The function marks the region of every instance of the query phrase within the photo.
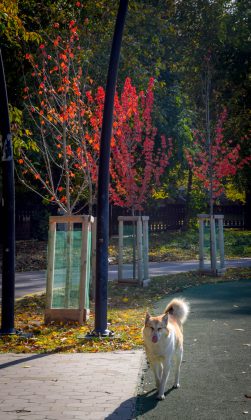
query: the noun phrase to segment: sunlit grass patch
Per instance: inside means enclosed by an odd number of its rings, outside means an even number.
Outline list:
[[[149,261],[184,261],[188,260],[199,259],[199,233],[198,229],[191,229],[187,231],[168,231],[157,233],[150,233],[149,238]],[[225,257],[228,258],[242,258],[251,256],[251,231],[238,230],[234,229],[224,229]],[[109,249],[109,255],[114,263],[117,262],[118,254],[118,238],[111,238]],[[124,262],[130,262],[132,259],[132,247],[131,252],[127,249],[124,254]]]
[[[232,229],[227,229],[229,230],[225,230],[224,237],[225,249],[225,253],[228,258],[235,258],[240,257],[244,258],[247,257],[251,257],[251,231],[240,231]]]
[[[169,231],[149,234],[149,261],[182,261],[194,259],[198,259],[199,249],[199,234],[198,229],[194,228],[187,231]],[[42,241],[30,240],[28,241],[17,241],[16,270],[21,271],[46,270],[47,266],[47,241]],[[226,258],[251,257],[251,231],[247,231],[235,229],[224,229],[225,255]],[[118,236],[110,238],[109,249],[109,259],[111,263],[118,263]],[[132,245],[129,241],[128,247],[124,252],[124,262],[132,262]],[[1,261],[1,252],[0,254],[0,263]]]

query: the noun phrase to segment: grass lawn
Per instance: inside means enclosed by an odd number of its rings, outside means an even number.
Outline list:
[[[186,232],[180,231],[169,231],[158,233],[151,233],[149,236],[149,257],[150,261],[181,261],[195,259],[199,259],[199,234],[197,229],[192,229]],[[234,229],[224,229],[225,255],[226,258],[238,258],[251,257],[251,231],[238,230]],[[118,238],[112,238],[110,248],[110,253],[115,263],[117,260]]]
[[[229,229],[224,231],[225,239],[224,241],[225,245],[225,252],[226,258],[247,257],[251,257],[251,231],[240,231],[232,229]]]
[[[166,295],[184,290],[186,288],[207,283],[226,282],[241,279],[246,279],[251,283],[251,268],[239,269],[228,269],[224,277],[217,277],[202,275],[192,272],[154,278],[147,288],[129,286],[125,287],[113,282],[109,282],[108,316],[109,328],[115,332],[115,338],[111,339],[98,338],[91,340],[85,339],[85,334],[94,328],[93,303],[91,307],[91,317],[86,325],[80,326],[75,323],[66,325],[53,323],[46,326],[43,321],[45,302],[45,294],[24,297],[16,302],[15,323],[16,328],[22,330],[23,335],[4,336],[0,338],[0,352],[30,353],[59,352],[91,352],[134,349],[142,346],[141,330],[143,326],[146,309],[152,310],[152,304]]]
[[[159,233],[151,233],[149,236],[149,257],[150,261],[176,261],[198,259],[198,246],[199,236],[197,228],[187,232],[177,231],[170,231]],[[47,242],[34,240],[27,241],[17,241],[16,246],[16,267],[17,271],[22,271],[45,270],[47,263]],[[224,233],[225,237],[225,258],[251,257],[251,231],[247,231],[231,229],[225,229]],[[110,241],[109,254],[114,264],[117,262],[118,252],[118,238],[112,237]],[[1,251],[0,253],[0,261],[1,259]]]

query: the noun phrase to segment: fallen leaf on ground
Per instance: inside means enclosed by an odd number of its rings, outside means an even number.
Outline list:
[[[111,329],[116,333],[112,340],[99,338],[90,340],[86,340],[86,334],[94,329],[94,302],[91,302],[90,313],[90,318],[84,326],[73,323],[53,322],[47,325],[44,324],[45,294],[37,294],[19,299],[15,304],[15,319],[16,329],[22,332],[21,334],[0,337],[0,353],[12,352],[17,353],[50,353],[55,352],[74,353],[125,350],[129,350],[144,346],[141,331],[144,324],[145,314],[147,307],[151,312],[153,303],[176,291],[181,292],[186,285],[197,286],[204,284],[214,284],[220,281],[229,281],[242,279],[250,279],[251,269],[240,269],[227,269],[224,279],[211,276],[200,275],[196,272],[164,276],[154,278],[148,287],[143,289],[138,286],[134,287],[126,286],[126,288],[120,286],[115,282],[108,282],[108,318]],[[196,344],[197,338],[191,339],[191,346]],[[21,368],[32,368],[32,366],[24,364]],[[241,344],[251,348],[251,343]]]

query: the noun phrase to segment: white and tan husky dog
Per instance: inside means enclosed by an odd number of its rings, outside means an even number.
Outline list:
[[[183,299],[175,298],[166,306],[165,313],[159,316],[152,316],[147,312],[146,314],[145,325],[143,329],[143,337],[147,358],[154,373],[158,393],[157,398],[162,401],[165,397],[164,393],[166,384],[174,356],[176,356],[176,364],[174,388],[179,388],[179,384],[180,368],[183,355],[183,329],[182,325],[186,320],[189,313],[189,304]]]

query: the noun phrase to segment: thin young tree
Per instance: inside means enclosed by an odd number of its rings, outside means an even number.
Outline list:
[[[94,199],[96,179],[93,175],[96,171],[98,156],[98,150],[93,146],[87,133],[86,126],[91,127],[92,110],[87,106],[86,91],[87,78],[83,74],[82,62],[83,62],[82,52],[79,42],[78,28],[75,21],[71,19],[66,31],[61,31],[58,23],[54,24],[56,35],[53,39],[49,39],[39,46],[39,54],[35,57],[31,54],[26,54],[26,58],[32,66],[32,72],[33,84],[27,85],[24,90],[26,103],[27,126],[24,131],[24,136],[30,142],[23,143],[20,148],[20,156],[18,160],[20,177],[23,182],[46,200],[57,205],[61,212],[67,215],[71,215],[80,210],[80,202],[89,203],[89,213],[92,214],[92,206]],[[70,304],[70,293],[72,289],[73,269],[73,223],[67,223],[66,235],[63,239],[67,242],[64,258],[66,262],[64,307],[68,308]],[[26,144],[32,144],[32,149],[28,148]]]
[[[185,156],[189,166],[191,168],[193,175],[201,184],[205,192],[209,195],[211,212],[213,211],[213,206],[217,198],[218,198],[224,193],[226,183],[242,169],[245,165],[250,163],[251,157],[242,158],[240,152],[241,147],[239,143],[225,137],[224,126],[227,120],[227,110],[225,107],[219,117],[214,129],[212,130],[209,144],[205,133],[198,130],[194,130],[193,133],[194,138],[193,149],[185,149]]]
[[[172,140],[169,138],[167,142],[164,135],[158,136],[157,130],[153,123],[154,89],[154,79],[150,78],[147,90],[137,93],[136,89],[132,84],[130,78],[126,78],[123,91],[120,98],[117,95],[115,103],[115,115],[114,140],[112,145],[111,176],[112,180],[110,189],[111,199],[114,204],[130,209],[133,215],[135,211],[142,211],[147,200],[152,193],[154,188],[157,188],[160,184],[160,179],[169,163],[173,151]]]
[[[164,136],[157,137],[157,130],[153,124],[152,117],[154,101],[154,96],[153,92],[154,84],[154,79],[150,78],[146,92],[140,91],[138,94],[129,77],[125,81],[121,94],[116,93],[114,107],[114,111],[113,134],[111,144],[110,175],[111,179],[110,186],[110,199],[112,203],[118,206],[127,208],[134,215],[136,211],[142,211],[146,202],[153,190],[157,188],[160,182],[160,178],[168,164],[172,153],[172,142],[169,138],[168,145]],[[100,87],[97,94],[95,100],[89,92],[88,97],[91,106],[96,100],[96,117],[92,118],[93,138],[92,143],[97,145],[96,134],[99,130],[100,124],[100,119],[99,112],[102,116],[102,106],[104,98],[104,92]],[[136,270],[136,233],[135,224],[133,223],[132,241],[133,251],[133,278],[135,278]]]
[[[74,20],[69,23],[67,30],[61,35],[59,24],[55,23],[54,26],[56,33],[55,37],[40,45],[38,53],[36,57],[29,53],[25,55],[32,67],[32,73],[33,83],[24,87],[26,111],[24,137],[33,141],[33,150],[27,149],[24,144],[20,149],[19,168],[20,177],[24,183],[50,202],[56,203],[63,213],[72,214],[79,209],[79,204],[81,200],[89,204],[89,212],[91,213],[94,199],[96,178],[92,176],[96,171],[98,156],[98,149],[93,147],[89,137],[86,133],[86,127],[90,125],[90,120],[92,116],[92,111],[87,105],[86,95],[87,87],[92,81],[83,75],[82,60],[82,53],[79,43],[78,28]]]
[[[154,90],[154,79],[150,78],[147,89],[138,93],[130,78],[126,78],[121,94],[117,92],[115,96],[114,111],[113,132],[111,142],[110,176],[111,180],[110,185],[110,201],[117,206],[125,207],[132,212],[143,210],[144,205],[154,189],[158,187],[161,177],[169,163],[173,151],[172,138],[166,140],[164,135],[158,136],[156,128],[153,123]],[[92,145],[94,150],[99,150],[99,138],[101,126],[105,93],[103,88],[99,87],[94,95],[91,90],[86,93],[88,101],[88,108],[92,110],[92,116],[90,119],[91,128],[88,127],[85,135]],[[94,170],[93,175],[96,178]]]

